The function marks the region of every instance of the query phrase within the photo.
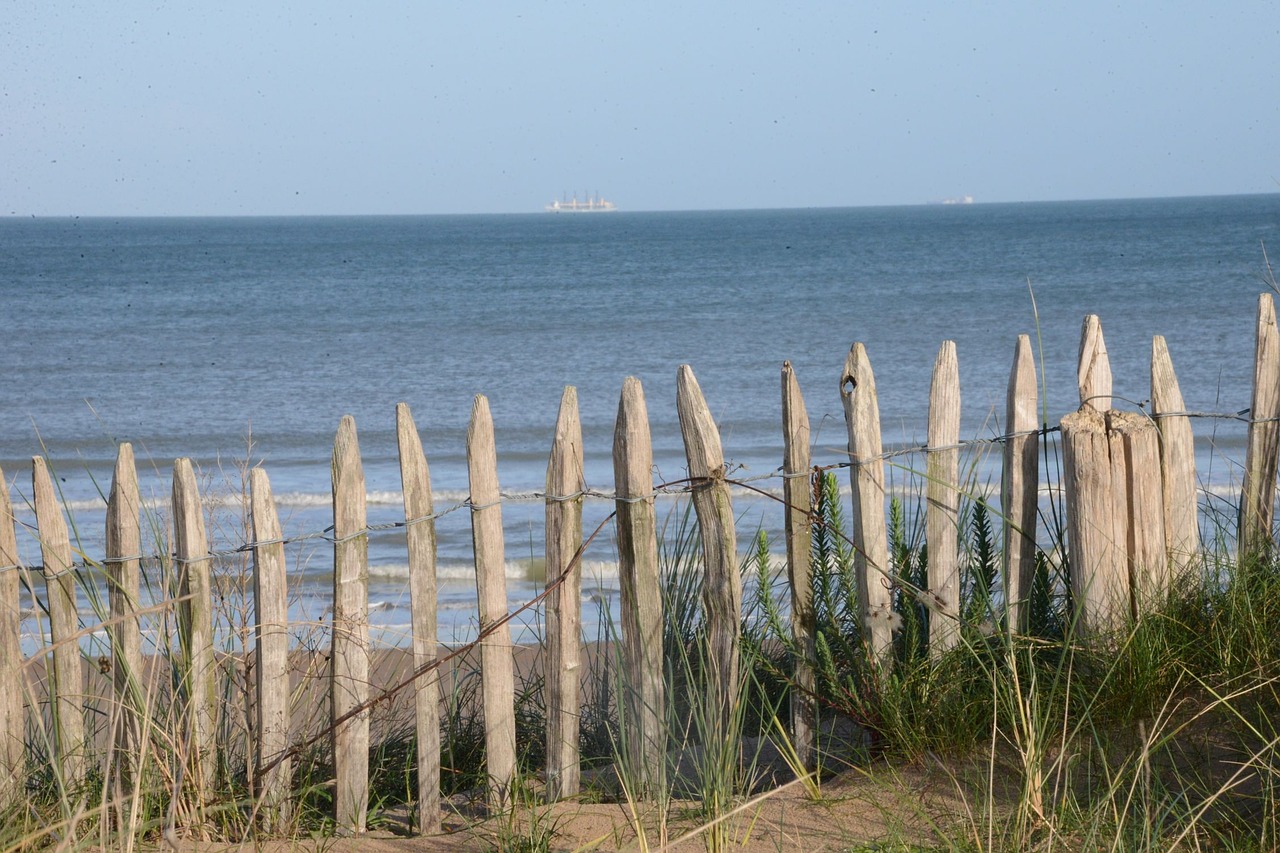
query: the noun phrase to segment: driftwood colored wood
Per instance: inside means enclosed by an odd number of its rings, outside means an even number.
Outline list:
[[[1259,296],[1257,314],[1254,377],[1250,422],[1248,432],[1239,524],[1241,549],[1248,554],[1260,555],[1272,549],[1271,530],[1273,521],[1277,468],[1277,451],[1280,446],[1280,373],[1280,331],[1277,326],[1274,304],[1270,294],[1264,293]]]
[[[1007,593],[1007,618],[1011,631],[1026,631],[1028,607],[1035,575],[1037,508],[1039,475],[1038,392],[1034,360],[1029,337],[1021,334],[1017,342],[1007,390],[1006,409],[1006,429],[1010,435],[1004,445],[1002,478],[1003,550],[1004,587]]]
[[[549,801],[577,795],[580,786],[579,739],[581,664],[581,577],[579,553],[582,545],[582,513],[584,481],[582,436],[576,389],[570,385],[563,391],[546,477],[545,569],[547,586],[551,589],[546,608],[547,665],[544,679],[547,687],[547,797]]]
[[[436,535],[429,469],[417,429],[407,404],[401,402],[396,409],[398,442],[408,553],[415,671],[422,672],[437,663],[437,594]],[[441,825],[441,802],[440,685],[438,671],[431,670],[415,680],[415,723],[417,742],[418,786],[416,808],[417,825],[421,834],[437,834]]]
[[[1079,629],[1089,632],[1105,632],[1119,626],[1128,615],[1130,595],[1127,566],[1124,483],[1113,483],[1111,451],[1105,414],[1088,407],[1064,417],[1061,422],[1072,593]]]
[[[1107,633],[1122,627],[1128,619],[1145,608],[1161,591],[1167,563],[1158,453],[1159,431],[1149,419],[1137,414],[1113,410],[1105,414],[1085,408],[1061,419],[1072,590],[1080,628],[1091,633]]]
[[[1151,368],[1151,395],[1152,413],[1160,432],[1160,465],[1162,480],[1165,537],[1170,571],[1178,576],[1199,563],[1200,542],[1193,429],[1189,418],[1177,413],[1186,412],[1185,404],[1164,336],[1153,337]]]
[[[45,461],[42,457],[33,457],[33,488],[47,598],[52,655],[52,671],[54,750],[63,783],[73,790],[86,778],[86,749],[83,710],[84,692],[81,669],[81,653],[75,635],[79,626],[76,602],[76,575],[66,522],[62,514]]]
[[[255,630],[256,657],[254,661],[256,696],[254,769],[257,809],[267,831],[278,831],[288,824],[290,812],[291,760],[288,756],[290,715],[289,709],[288,638],[286,572],[280,524],[267,473],[259,467],[250,470],[250,492],[253,550],[254,601],[257,624]]]
[[[16,533],[8,479],[0,470],[0,810],[10,804],[11,798],[23,791],[22,781],[25,764],[24,716],[23,698],[27,693],[23,672],[20,639],[20,562],[16,541]]]
[[[801,390],[792,365],[788,360],[782,367],[781,382],[783,424],[783,485],[788,578],[791,597],[790,621],[793,640],[799,653],[795,665],[791,705],[793,747],[801,766],[811,771],[816,769],[816,734],[815,679],[812,662],[816,660],[816,629],[812,595],[812,518],[811,426]]]
[[[1078,385],[1081,406],[1105,413],[1111,408],[1112,374],[1099,316],[1087,315],[1083,322],[1078,359]]]
[[[677,408],[692,486],[691,498],[699,524],[704,566],[703,601],[707,627],[708,664],[713,712],[712,737],[714,741],[728,732],[734,703],[738,698],[741,615],[741,582],[736,553],[735,522],[729,490],[725,480],[725,469],[719,433],[690,365],[681,365],[677,377]]]
[[[188,704],[186,712],[193,755],[192,769],[199,773],[198,784],[202,787],[214,784],[217,772],[217,669],[214,655],[211,576],[211,561],[202,503],[192,461],[187,458],[178,458],[174,464],[172,488],[175,554],[181,600],[178,610],[181,642],[183,653],[183,676]]]
[[[333,625],[331,659],[331,698],[335,783],[335,819],[339,832],[359,834],[365,832],[368,803],[369,712],[360,709],[367,704],[369,691],[368,580],[368,548],[365,483],[354,418],[343,416],[335,440],[332,458],[333,515],[334,519]]]
[[[112,781],[120,785],[121,790],[130,790],[137,771],[136,764],[141,744],[142,722],[146,713],[145,689],[142,683],[141,628],[139,615],[141,537],[139,489],[132,445],[126,442],[119,445],[107,508],[105,538],[105,564],[110,615],[107,631],[112,652],[113,713],[109,715],[115,717],[115,743],[120,760],[113,766],[118,773]]]
[[[664,791],[666,757],[661,584],[657,540],[651,435],[646,403],[640,380],[629,376],[623,383],[616,419],[613,445],[622,626],[622,730],[628,733],[623,747],[633,777],[640,779],[645,790],[637,792],[637,797]]]
[[[958,479],[959,458],[960,396],[958,361],[954,341],[944,341],[938,353],[933,370],[930,394],[927,439],[929,449],[926,466],[926,537],[928,560],[927,568],[930,597],[929,648],[931,656],[937,658],[956,646],[960,636],[960,583],[958,553],[958,533],[960,494]]]
[[[501,811],[509,802],[516,769],[514,699],[514,662],[509,625],[504,621],[508,614],[502,517],[493,424],[487,398],[476,395],[467,434],[467,452],[479,615],[482,689],[490,808]]]
[[[1127,504],[1126,508],[1127,534],[1126,542],[1131,593],[1131,608],[1134,615],[1141,615],[1164,603],[1169,581],[1160,457],[1160,431],[1151,420],[1139,414],[1126,412],[1111,412],[1109,419],[1109,429],[1112,434],[1113,467],[1122,473]],[[1119,451],[1115,439],[1119,436]]]
[[[884,667],[890,663],[893,618],[885,507],[884,470],[878,402],[874,377],[864,344],[854,343],[846,360],[840,386],[848,433],[848,451],[851,463],[850,476],[853,499],[852,527],[860,610],[868,645],[876,661]]]

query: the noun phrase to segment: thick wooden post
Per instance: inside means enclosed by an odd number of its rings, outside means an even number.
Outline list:
[[[1164,336],[1153,337],[1151,368],[1151,393],[1152,413],[1160,432],[1160,462],[1162,478],[1165,534],[1170,573],[1180,575],[1199,563],[1200,542],[1194,444],[1194,437],[1190,419],[1177,413],[1185,412],[1185,405]],[[1169,583],[1170,577],[1158,580],[1161,591]]]
[[[33,457],[33,487],[49,613],[52,654],[50,686],[54,728],[54,748],[63,783],[72,790],[77,789],[86,775],[85,734],[83,712],[83,680],[80,649],[75,636],[79,627],[76,603],[75,570],[66,522],[62,513],[43,457]]]
[[[478,601],[487,770],[490,782],[489,805],[498,811],[508,806],[516,769],[514,700],[514,660],[509,625],[504,621],[508,615],[503,529],[493,424],[487,398],[478,394],[474,401],[467,437],[467,450]]]
[[[1274,304],[1270,294],[1262,293],[1258,300],[1253,393],[1242,488],[1238,538],[1242,552],[1254,555],[1270,552],[1277,470],[1277,450],[1280,445],[1280,372],[1280,331],[1277,326]]]
[[[889,665],[892,648],[892,599],[885,512],[884,469],[877,395],[874,377],[864,345],[855,342],[847,358],[841,380],[841,392],[847,425],[853,507],[852,526],[860,612],[862,616],[867,646],[874,660],[883,666]]]
[[[636,796],[662,791],[666,774],[665,701],[661,583],[657,541],[652,446],[647,408],[641,382],[633,376],[623,382],[616,419],[613,446],[616,505],[616,522],[621,598],[623,679],[622,729],[626,734],[624,746],[630,774],[642,780],[644,789]]]
[[[703,599],[707,622],[708,661],[713,705],[717,716],[713,721],[713,739],[727,736],[734,705],[739,699],[739,648],[741,625],[741,579],[737,563],[735,523],[728,486],[725,482],[725,469],[719,433],[691,367],[686,364],[679,368],[677,379],[677,407],[692,486],[692,501],[699,524],[704,563]]]
[[[124,790],[129,789],[136,774],[136,764],[141,743],[141,723],[146,711],[142,680],[141,625],[137,614],[140,590],[140,499],[132,445],[126,442],[119,445],[107,509],[105,539],[105,564],[111,618],[107,630],[112,650],[112,676],[116,706],[119,711],[115,740],[118,756],[116,768],[120,772],[116,780]]]
[[[20,564],[8,480],[0,470],[0,811],[10,805],[13,798],[23,791],[25,780],[24,711],[23,698],[26,694],[22,665],[23,661],[20,643]]]
[[[416,427],[407,404],[401,402],[396,409],[398,442],[407,537],[415,672],[420,672],[438,663],[437,638],[437,590],[435,521],[428,465]],[[433,670],[417,677],[415,684],[415,713],[418,763],[417,824],[422,834],[436,834],[441,829],[440,798],[441,757],[440,732],[440,684],[438,671]]]
[[[926,467],[926,538],[928,558],[928,580],[930,593],[929,646],[931,656],[936,659],[956,646],[959,639],[960,584],[958,554],[958,533],[960,496],[958,480],[960,408],[959,373],[955,342],[944,341],[936,357],[931,384],[927,439],[929,448]]]
[[[250,492],[252,525],[255,611],[257,622],[255,629],[256,744],[254,765],[256,785],[255,798],[266,829],[273,832],[288,824],[290,809],[291,762],[287,752],[289,745],[289,690],[286,571],[280,524],[267,473],[259,467],[250,471]]]
[[[1004,523],[1004,588],[1006,592],[1008,627],[1014,631],[1026,631],[1028,627],[1028,608],[1035,572],[1037,510],[1039,476],[1038,391],[1033,354],[1029,337],[1025,334],[1018,337],[1008,384],[1006,404],[1006,429],[1010,435],[1004,444],[1001,498]]]
[[[791,630],[798,656],[796,661],[791,706],[793,747],[801,765],[808,771],[816,768],[815,732],[816,726],[815,681],[813,666],[816,656],[815,638],[816,630],[812,596],[812,496],[810,442],[810,424],[804,400],[792,364],[788,361],[783,364],[781,379],[783,426],[783,484],[788,576],[791,595]]]
[[[1129,589],[1124,518],[1127,501],[1123,482],[1114,483],[1105,414],[1088,407],[1062,418],[1061,427],[1064,462],[1064,484],[1066,492],[1071,586],[1078,627],[1087,632],[1105,632],[1121,624],[1129,609]]]
[[[1062,418],[1062,428],[1072,591],[1080,628],[1091,633],[1107,633],[1123,626],[1127,619],[1145,609],[1154,592],[1150,566],[1161,571],[1167,559],[1164,548],[1163,505],[1159,476],[1158,431],[1148,419],[1132,413],[1113,411],[1105,414],[1086,408]]]
[[[172,495],[175,552],[181,600],[178,610],[181,645],[183,652],[183,676],[188,705],[186,710],[189,735],[193,756],[192,769],[198,773],[197,786],[204,791],[217,782],[217,675],[213,639],[211,561],[202,503],[192,461],[185,457],[174,460]]]
[[[582,545],[582,511],[584,482],[582,437],[576,389],[569,385],[563,392],[546,478],[545,570],[547,587],[555,587],[547,600],[547,665],[545,675],[547,690],[547,797],[549,802],[578,794],[580,782],[579,750],[581,626],[581,578],[579,552]]]
[[[1111,408],[1112,374],[1099,316],[1087,315],[1083,322],[1078,361],[1078,383],[1081,406],[1105,413]]]
[[[358,834],[365,832],[368,804],[369,711],[360,709],[368,702],[369,688],[368,583],[368,548],[365,483],[354,418],[344,415],[336,436],[332,459],[334,534],[333,613],[331,696],[335,782],[335,821],[340,832]]]

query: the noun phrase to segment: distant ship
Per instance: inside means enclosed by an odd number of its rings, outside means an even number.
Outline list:
[[[617,211],[616,205],[598,195],[592,196],[588,195],[585,200],[579,201],[576,194],[571,199],[566,196],[561,200],[557,200],[545,206],[545,211],[556,213],[564,212],[575,213],[608,212]]]
[[[973,195],[963,195],[958,197],[949,197],[930,202],[931,204],[954,205],[967,205],[975,203]]]

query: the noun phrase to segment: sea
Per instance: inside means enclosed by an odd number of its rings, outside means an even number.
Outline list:
[[[993,495],[999,484],[998,451],[980,441],[1003,430],[1006,387],[1017,335],[1031,335],[1041,378],[1044,421],[1051,426],[1077,406],[1076,362],[1083,317],[1099,314],[1112,364],[1116,406],[1139,410],[1148,398],[1151,336],[1165,335],[1189,410],[1229,414],[1249,409],[1257,296],[1274,289],[1266,252],[1280,249],[1280,195],[787,210],[439,216],[236,218],[0,218],[0,300],[5,357],[0,382],[0,463],[15,507],[23,562],[40,563],[31,502],[31,457],[45,455],[56,475],[83,567],[82,613],[87,626],[97,620],[105,506],[118,441],[133,443],[144,496],[145,585],[153,598],[164,588],[172,461],[189,456],[199,469],[212,543],[224,641],[233,646],[250,610],[244,489],[248,467],[262,466],[270,478],[287,538],[291,611],[297,643],[321,642],[332,593],[330,455],[339,420],[356,418],[372,526],[404,520],[395,439],[395,405],[409,403],[426,449],[437,511],[463,505],[469,496],[464,438],[475,395],[486,395],[496,427],[509,597],[513,611],[541,592],[546,464],[562,390],[573,384],[580,402],[589,489],[612,492],[612,432],[623,379],[641,379],[650,415],[657,483],[686,476],[674,396],[678,366],[692,366],[718,425],[733,475],[764,491],[734,490],[741,554],[763,530],[775,555],[782,553],[780,368],[788,359],[796,370],[812,421],[814,464],[833,465],[848,457],[838,381],[851,344],[865,344],[876,378],[885,444],[892,449],[924,443],[931,368],[943,340],[957,343],[962,391],[962,437],[975,440],[969,468]],[[468,510],[439,518],[440,641],[461,643],[475,636],[477,616]],[[408,567],[402,528],[370,535],[370,611],[376,643],[409,643]],[[607,498],[589,498],[584,512],[587,533],[604,524],[583,561],[584,632],[589,638],[615,620],[619,573]],[[1205,499],[1229,500],[1244,457],[1244,424],[1231,418],[1195,421]],[[28,649],[46,628],[38,610],[44,586],[31,574],[23,599]],[[892,460],[889,485],[908,500],[923,460],[909,455]],[[516,639],[536,641],[543,617],[536,606],[516,617]],[[659,522],[676,531],[688,505],[673,496],[659,501]]]

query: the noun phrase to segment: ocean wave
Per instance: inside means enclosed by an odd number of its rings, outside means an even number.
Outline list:
[[[505,561],[505,575],[507,579],[526,582],[545,583],[545,561],[539,557]],[[438,581],[475,581],[474,565],[468,562],[444,561],[437,564],[436,572]],[[385,563],[369,566],[369,579],[383,582],[408,581],[410,569],[406,563]],[[582,577],[589,579],[616,579],[618,575],[618,565],[616,561],[583,560],[581,564]]]

